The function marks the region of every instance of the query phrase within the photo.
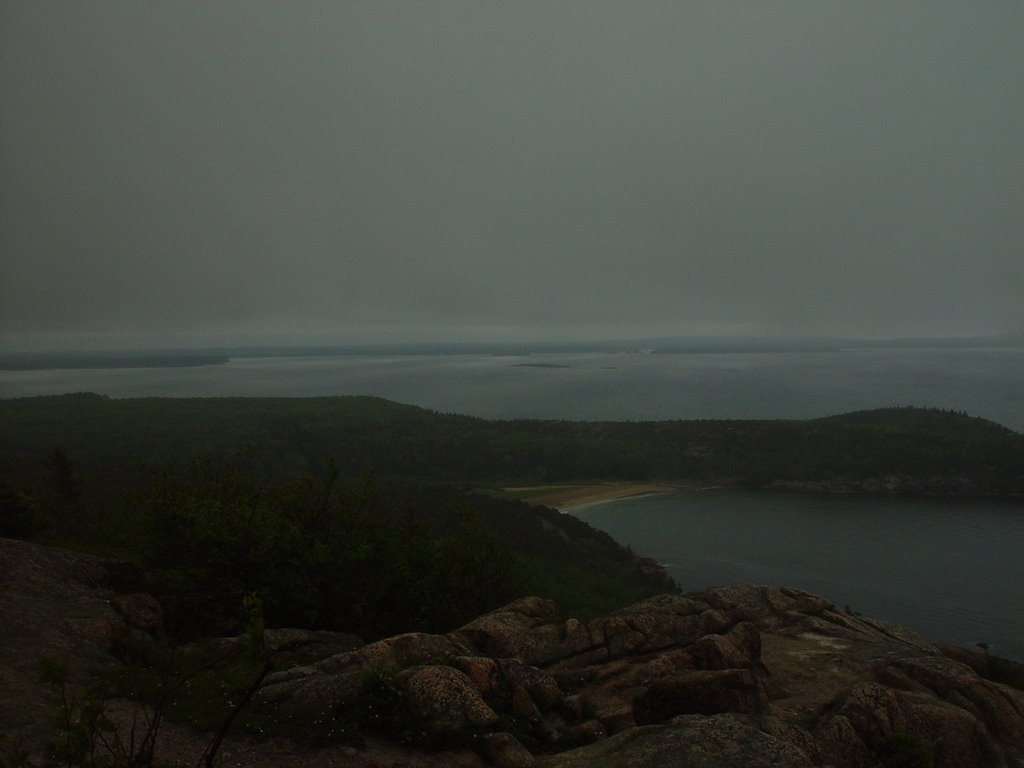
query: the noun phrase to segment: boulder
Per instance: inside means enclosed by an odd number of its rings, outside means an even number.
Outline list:
[[[731,627],[732,621],[723,613],[709,609],[708,603],[674,595],[662,595],[645,600],[600,619],[596,619],[590,623],[590,636],[601,641],[593,645],[602,645],[607,648],[607,657],[612,658],[661,650],[691,644],[706,634],[723,631]]]
[[[968,711],[931,696],[894,690],[876,683],[857,683],[824,724],[823,756],[838,765],[865,766],[895,737],[902,738],[932,754],[941,754],[943,768],[970,768],[981,766],[995,768],[1008,765],[1005,752],[995,744],[986,726]],[[841,720],[836,726],[831,723],[832,718]]]
[[[516,685],[513,689],[511,697],[511,707],[512,713],[517,717],[529,721],[538,722],[541,718],[541,713],[525,688],[521,685]]]
[[[546,664],[570,654],[569,646],[565,642],[565,626],[555,623],[558,618],[557,606],[551,601],[538,598],[523,598],[472,621],[448,635],[453,641],[474,649],[481,655],[502,658],[517,658],[529,664]]]
[[[394,673],[410,667],[466,655],[468,648],[446,637],[422,633],[407,633],[365,645],[355,650],[331,656],[315,664],[285,670],[268,675],[255,699],[257,703],[265,704],[292,701],[300,702],[304,708],[322,710],[342,703],[354,701],[365,681],[371,673],[380,672]]]
[[[452,660],[453,665],[468,676],[474,685],[485,698],[494,696],[498,693],[503,677],[497,660],[488,657],[466,656],[460,656]]]
[[[556,681],[546,672],[538,668],[524,663],[516,659],[501,659],[496,662],[502,680],[507,687],[520,688],[528,695],[540,712],[546,712],[550,710],[562,701],[562,693]]]
[[[693,666],[698,669],[719,670],[734,668],[751,668],[760,660],[761,646],[760,634],[755,625],[749,622],[738,623],[726,634],[708,634],[696,641],[689,650]]]
[[[461,734],[485,728],[497,722],[499,717],[483,699],[480,693],[466,674],[449,666],[425,665],[403,671],[396,676],[396,681],[405,687],[411,708],[424,719],[424,728],[432,734]]]
[[[574,618],[570,618],[565,623],[562,632],[564,639],[564,645],[568,655],[575,655],[583,653],[591,649],[594,645],[591,638],[591,634],[586,625]]]
[[[592,718],[601,724],[607,733],[617,733],[630,728],[636,725],[632,696],[628,694],[624,696],[615,691],[605,688],[587,689],[580,697],[583,714],[592,713]]]
[[[722,612],[734,622],[752,622],[760,628],[774,628],[792,621],[799,621],[806,616],[815,616],[833,608],[832,604],[820,597],[800,590],[773,586],[738,585],[716,588],[696,593],[690,597]]]

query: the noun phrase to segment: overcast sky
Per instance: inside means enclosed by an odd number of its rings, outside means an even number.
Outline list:
[[[8,346],[49,333],[94,339],[136,337],[200,344],[206,341],[362,341],[384,339],[579,338],[721,333],[804,335],[967,335],[1024,330],[1024,2],[553,2],[63,2],[7,0],[0,5],[0,328]]]

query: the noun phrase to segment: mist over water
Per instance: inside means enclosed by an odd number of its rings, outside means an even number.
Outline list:
[[[374,395],[435,410],[498,419],[645,420],[719,418],[811,418],[864,409],[908,405],[960,410],[1024,432],[1024,348],[985,348],[977,349],[907,349],[711,354],[651,354],[557,353],[514,356],[442,355],[233,358],[228,364],[185,368],[0,371],[0,397],[6,398],[91,390],[111,397],[290,396]]]
[[[686,592],[709,586],[743,583],[777,584],[807,590],[864,615],[900,623],[936,641],[972,646],[979,642],[989,643],[996,654],[1024,661],[1024,586],[1019,557],[1024,548],[1024,509],[1018,504],[964,500],[887,498],[858,495],[824,495],[720,489],[621,500],[574,510],[575,514],[619,541],[662,562]]]

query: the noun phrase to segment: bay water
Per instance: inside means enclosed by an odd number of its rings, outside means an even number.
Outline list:
[[[996,501],[898,498],[875,496],[711,489],[632,498],[574,508],[568,511],[636,550],[661,562],[685,591],[738,583],[773,584],[802,589],[825,597],[838,607],[905,625],[936,641],[971,646],[986,642],[993,653],[1024,662],[1024,506]]]

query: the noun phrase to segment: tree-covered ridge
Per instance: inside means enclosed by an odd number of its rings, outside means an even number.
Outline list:
[[[590,617],[675,586],[605,534],[556,511],[453,487],[421,472],[384,472],[397,464],[385,461],[389,441],[398,451],[411,433],[417,441],[429,440],[435,416],[426,411],[368,398],[330,398],[317,401],[235,400],[108,400],[93,394],[0,402],[0,534],[59,544],[133,560],[159,576],[158,582],[140,586],[164,598],[173,624],[190,634],[230,630],[244,595],[257,594],[271,624],[349,630],[368,637],[409,630],[442,631],[524,593],[548,595]]]
[[[985,420],[951,412],[916,408],[889,408],[810,420],[717,420],[638,422],[494,421],[436,412],[371,397],[292,398],[107,399],[87,394],[0,401],[0,470],[10,477],[39,477],[45,470],[45,457],[60,444],[91,477],[121,476],[137,461],[231,451],[243,444],[259,445],[267,459],[265,470],[281,475],[313,471],[334,459],[343,475],[353,477],[371,469],[377,475],[485,485],[600,480],[655,480],[684,483],[780,486],[1013,495],[1024,493],[1024,436]]]
[[[588,524],[553,510],[446,486],[367,477],[344,482],[330,462],[318,475],[293,475],[276,479],[259,470],[259,453],[249,448],[223,458],[200,456],[181,462],[150,465],[114,484],[81,474],[61,448],[49,456],[50,476],[37,483],[16,485],[0,477],[0,534],[102,554],[135,564],[124,569],[121,590],[151,592],[164,604],[169,629],[179,638],[238,632],[246,614],[239,607],[256,598],[269,625],[354,632],[365,638],[410,631],[446,631],[513,598],[529,594],[552,595],[586,618],[649,595],[677,589],[664,573]]]

